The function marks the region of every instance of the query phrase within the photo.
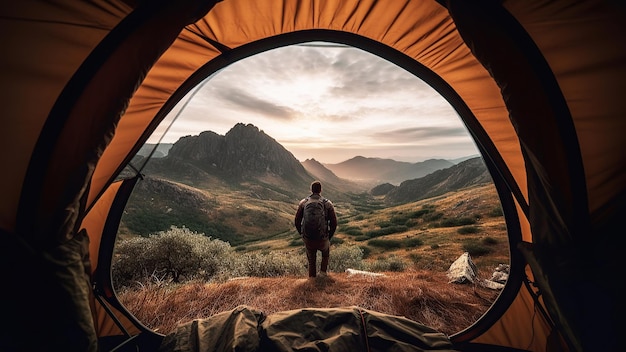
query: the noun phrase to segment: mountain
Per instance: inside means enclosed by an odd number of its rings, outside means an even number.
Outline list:
[[[140,149],[137,154],[138,155],[145,157],[160,158],[164,157],[168,155],[169,151],[173,145],[173,143],[162,143],[156,144],[150,143],[146,143]]]
[[[333,172],[328,169],[321,163],[314,159],[307,159],[301,163],[308,172],[317,179],[321,181],[325,184],[332,185],[341,189],[344,191],[361,192],[366,191],[367,187],[348,180],[337,177]]]
[[[412,181],[399,182],[398,187],[388,182],[375,190],[377,198],[365,191],[370,188],[348,179],[312,158],[301,162],[275,140],[253,125],[238,123],[223,136],[208,130],[195,136],[184,136],[172,145],[165,156],[150,159],[142,170],[144,178],[139,182],[127,204],[120,228],[124,234],[145,234],[168,230],[171,225],[181,226],[239,245],[293,234],[293,219],[298,201],[309,194],[311,181],[318,178],[323,184],[323,194],[334,202],[345,215],[361,209],[375,209],[383,205],[403,202],[407,199],[420,199],[480,181],[478,175],[471,180],[466,180],[452,172],[464,165],[471,171],[469,161],[431,174],[440,176],[418,178],[414,176],[451,165],[449,161],[434,159],[415,164],[385,159],[357,157],[335,166],[354,178],[365,175],[369,182],[392,175],[395,181],[405,177],[413,177]],[[132,162],[135,166],[142,166],[147,157],[138,154]]]
[[[437,170],[447,168],[455,164],[445,159],[431,159],[421,162],[413,163],[396,161],[391,159],[373,158],[358,156],[337,164],[324,164],[324,166],[330,170],[336,175],[341,178],[353,180],[367,184],[372,185],[383,183],[399,184],[403,181],[423,177]]]
[[[279,186],[288,191],[298,191],[307,190],[313,178],[293,155],[275,140],[253,125],[238,123],[223,136],[211,131],[206,131],[194,136],[186,136],[179,139],[171,148],[167,156],[159,159],[151,160],[147,168],[147,172],[154,173],[167,178],[191,184],[200,184],[205,180],[218,180],[229,183],[259,183],[268,185]]]
[[[481,157],[476,157],[459,163],[449,168],[438,170],[426,176],[416,179],[404,181],[398,186],[388,191],[385,197],[386,202],[392,204],[406,203],[437,196],[452,191],[456,191],[471,186],[493,182],[491,177]]]
[[[474,154],[476,155],[472,155],[458,158],[454,159],[446,159],[449,161],[453,163],[453,164],[457,164],[466,160],[482,156],[479,154]]]

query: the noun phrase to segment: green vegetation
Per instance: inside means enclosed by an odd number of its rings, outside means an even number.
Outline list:
[[[152,281],[162,281],[185,282],[198,279],[209,281],[223,281],[230,278],[246,276],[271,277],[286,275],[306,275],[307,260],[303,248],[290,252],[266,250],[252,253],[240,253],[245,247],[232,248],[228,243],[185,228],[171,227],[170,230],[146,237],[133,237],[119,242],[112,268],[113,279],[115,287],[126,287],[138,283],[144,283]],[[358,245],[340,245],[332,247],[329,270],[333,272],[342,272],[349,268],[371,270],[363,261],[363,251]],[[397,269],[397,264],[387,264],[393,267]],[[320,257],[317,264],[321,263]]]
[[[480,231],[479,227],[475,226],[462,226],[464,227],[460,227],[457,231],[457,233],[462,234],[474,234],[479,232]]]
[[[458,218],[445,218],[443,219],[439,222],[433,225],[436,227],[454,227],[468,225],[472,225],[476,223],[477,221],[477,217],[469,218],[471,217],[462,217]]]
[[[177,190],[167,202],[151,201],[149,197],[137,200],[126,210],[134,216],[126,216],[123,226],[124,232],[117,244],[114,274],[118,286],[153,280],[183,281],[198,279],[210,282],[241,276],[306,275],[306,261],[302,240],[293,229],[293,214],[296,205],[281,201],[258,199],[247,203],[248,189],[242,188],[240,193],[218,193],[219,204],[193,192],[190,202],[180,201],[173,198],[186,196],[186,191]],[[331,270],[343,271],[345,267],[374,271],[394,271],[411,265],[411,269],[445,271],[454,260],[465,251],[470,253],[479,267],[507,261],[509,253],[504,218],[491,217],[501,211],[495,191],[487,188],[478,188],[412,203],[390,206],[365,194],[347,196],[350,200],[336,202],[340,217],[337,235],[332,239]],[[172,232],[185,231],[187,237],[194,238],[193,233],[204,240],[212,241],[212,245],[188,243],[178,237],[174,245],[164,240]],[[226,250],[217,254],[197,254],[203,248],[216,247],[221,241]],[[338,255],[350,248],[359,252],[358,256],[345,254],[350,260],[342,264]],[[168,260],[175,248],[180,253],[185,253],[185,261]],[[220,269],[212,269],[207,258],[216,258]],[[167,246],[171,249],[152,249]]]
[[[408,248],[412,248],[420,246],[424,243],[420,238],[406,238],[401,240],[387,239],[375,239],[368,241],[368,245],[381,248],[389,249]]]
[[[477,257],[486,255],[492,252],[492,250],[489,246],[484,244],[480,241],[474,240],[468,240],[463,243],[462,248],[467,252],[473,257]]]

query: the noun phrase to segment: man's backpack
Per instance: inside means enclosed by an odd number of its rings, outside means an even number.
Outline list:
[[[302,234],[308,239],[314,240],[326,237],[328,230],[328,224],[326,218],[326,204],[327,199],[323,198],[318,198],[308,197],[303,207],[304,208],[302,226]]]

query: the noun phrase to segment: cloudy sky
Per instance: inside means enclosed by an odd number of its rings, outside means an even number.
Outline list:
[[[401,161],[417,162],[430,158],[450,159],[478,154],[474,143],[458,116],[449,103],[429,86],[402,69],[380,58],[356,48],[337,46],[323,46],[315,44],[285,47],[266,52],[240,61],[213,75],[176,107],[170,115],[177,117],[161,141],[171,143],[186,135],[196,135],[203,131],[210,130],[223,135],[238,122],[253,124],[280,143],[300,161],[313,158],[323,163],[337,163],[357,156],[389,158]],[[165,131],[165,123],[158,131]]]

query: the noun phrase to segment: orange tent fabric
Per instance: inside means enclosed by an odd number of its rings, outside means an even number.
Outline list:
[[[90,281],[101,267],[99,244],[107,239],[107,222],[125,194],[113,180],[179,99],[210,74],[242,58],[276,47],[311,41],[327,41],[347,44],[375,53],[417,75],[440,91],[464,120],[499,183],[500,196],[506,200],[512,257],[517,259],[519,277],[508,284],[500,300],[474,326],[450,338],[461,347],[474,343],[536,351],[548,350],[555,336],[564,340],[569,350],[585,350],[617,346],[617,323],[621,320],[623,284],[611,280],[617,268],[617,223],[626,202],[626,155],[624,143],[626,100],[621,96],[626,89],[625,7],[612,0],[437,1],[433,0],[363,1],[351,0],[168,1],[67,1],[45,2],[31,0],[0,4],[0,42],[4,49],[0,59],[3,81],[1,98],[0,163],[5,166],[0,183],[0,229],[2,236],[2,264],[15,290],[1,297],[12,304],[7,322],[15,322],[2,336],[9,346],[41,343],[17,339],[32,315],[72,313],[47,327],[47,336],[70,335],[56,344],[65,350],[95,350],[98,339],[125,329],[98,329],[94,326],[112,326],[90,297]],[[130,316],[122,320],[130,335],[146,330]],[[115,295],[103,294],[114,303]],[[534,282],[540,290],[523,283]],[[92,249],[86,248],[88,234]]]

